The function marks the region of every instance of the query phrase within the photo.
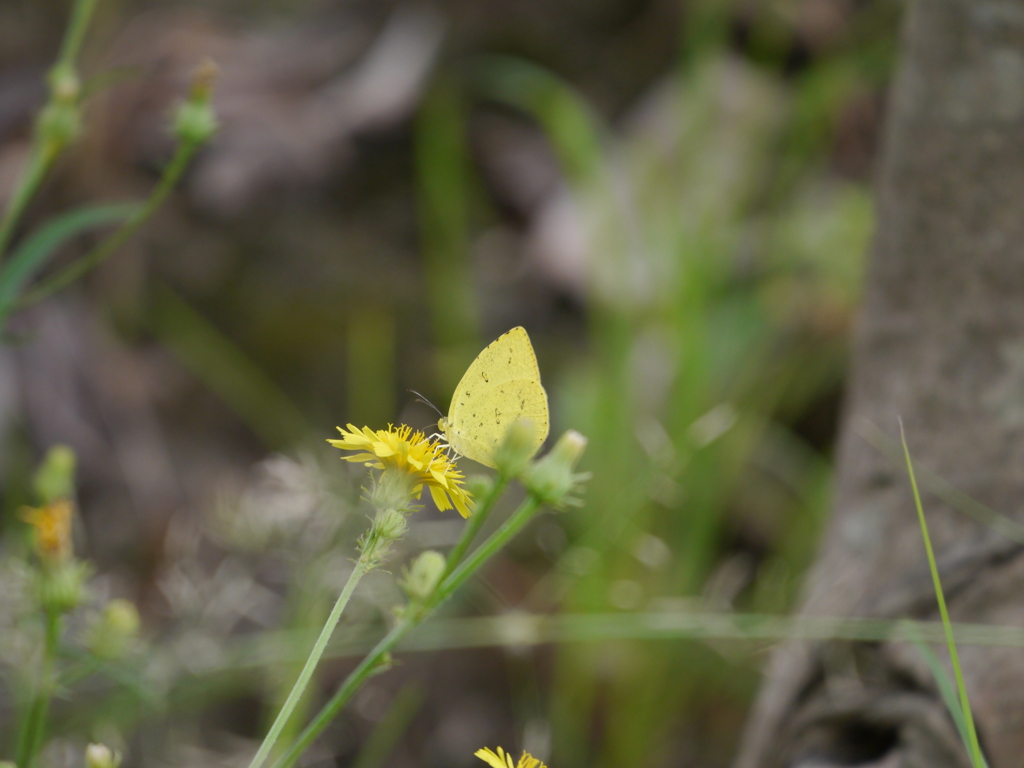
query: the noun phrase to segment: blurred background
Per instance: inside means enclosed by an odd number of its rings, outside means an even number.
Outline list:
[[[29,212],[27,227],[72,204],[145,196],[174,150],[166,119],[199,61],[209,55],[221,69],[214,98],[222,130],[195,160],[179,190],[138,238],[82,283],[14,318],[0,353],[0,465],[5,533],[13,535],[32,469],[49,446],[65,442],[80,457],[78,553],[95,563],[94,598],[130,598],[142,612],[144,644],[116,678],[94,675],[70,685],[57,705],[50,763],[74,765],[87,738],[121,745],[128,765],[246,765],[350,569],[355,537],[366,525],[358,494],[366,476],[323,442],[347,422],[376,429],[400,422],[431,431],[437,416],[406,391],[415,387],[444,410],[463,370],[484,345],[516,324],[530,332],[551,402],[553,436],[573,427],[588,436],[586,506],[541,518],[444,612],[450,618],[524,613],[613,614],[618,637],[557,644],[475,641],[454,629],[370,684],[306,759],[304,765],[470,766],[481,745],[527,749],[554,767],[729,765],[768,648],[747,643],[642,638],[641,615],[723,611],[783,614],[794,605],[828,505],[833,437],[843,392],[848,340],[873,229],[871,182],[902,7],[896,0],[453,0],[432,3],[344,0],[101,0],[83,56],[91,97],[84,132]],[[5,205],[25,155],[70,6],[63,0],[4,0],[0,5],[0,207]],[[391,574],[367,578],[305,710],[312,711],[353,664],[347,656],[382,629],[399,597]],[[462,521],[425,504],[391,570],[421,548],[453,544]],[[1,621],[0,656],[8,672],[23,652],[16,621]],[[11,738],[11,695],[5,695],[0,736]],[[93,241],[85,235],[61,257],[69,261]]]

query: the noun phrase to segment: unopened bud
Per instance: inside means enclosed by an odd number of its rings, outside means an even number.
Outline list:
[[[36,130],[44,152],[52,158],[76,138],[80,131],[81,121],[79,104],[81,91],[80,81],[73,67],[67,63],[53,68],[48,75],[51,97],[47,105],[40,113],[37,119]]]
[[[524,475],[523,482],[528,491],[544,503],[554,506],[573,502],[569,495],[587,476],[576,474],[574,470],[584,451],[587,443],[586,438],[574,430],[568,430],[558,441],[553,449],[545,456],[530,467]]]
[[[403,537],[409,527],[404,513],[394,509],[382,509],[377,512],[369,529],[360,539],[358,543],[362,558],[368,569],[376,568],[387,556],[394,541]]]
[[[102,616],[92,628],[87,643],[89,650],[98,658],[113,659],[123,656],[131,644],[139,630],[140,624],[140,617],[134,604],[124,599],[115,599],[107,603]]]
[[[76,103],[81,93],[81,87],[80,80],[73,66],[65,63],[51,68],[48,77],[51,93],[57,101]]]
[[[219,124],[212,106],[212,96],[213,86],[219,71],[211,59],[205,59],[197,68],[194,74],[188,97],[178,108],[173,121],[173,132],[178,139],[185,143],[200,145],[206,143],[218,130]]]
[[[213,87],[220,74],[220,70],[216,63],[208,57],[200,61],[193,74],[190,93],[190,99],[198,101],[209,101],[212,97]]]
[[[36,131],[44,151],[51,158],[55,156],[76,139],[81,129],[81,118],[78,104],[54,101],[42,110],[37,118]]]
[[[86,563],[71,560],[39,569],[37,584],[37,595],[40,606],[47,612],[60,613],[67,613],[80,605],[84,597],[84,585],[91,572],[90,566]]]
[[[475,475],[468,478],[466,485],[467,489],[474,499],[483,499],[490,495],[494,487],[494,481],[489,475]]]
[[[376,516],[373,525],[375,531],[382,539],[390,541],[401,539],[405,534],[408,528],[408,524],[406,516],[402,513],[393,509],[381,510]]]
[[[118,752],[103,744],[90,743],[86,748],[85,753],[85,760],[86,768],[118,768],[121,762],[121,756]]]
[[[33,487],[41,503],[50,504],[60,499],[65,499],[74,497],[75,483],[76,455],[72,449],[64,445],[55,445],[49,449],[33,479]]]
[[[529,420],[523,419],[517,419],[507,430],[503,439],[494,454],[494,464],[505,477],[518,477],[526,468],[539,447],[537,430]]]
[[[421,553],[403,575],[400,585],[409,597],[411,601],[422,602],[431,596],[444,573],[446,566],[446,559],[441,553],[433,550],[428,550]]]

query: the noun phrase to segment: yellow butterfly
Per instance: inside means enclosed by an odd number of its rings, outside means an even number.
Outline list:
[[[540,374],[535,354],[528,335],[523,327],[515,327],[487,346],[471,364],[455,389],[447,416],[440,419],[438,426],[455,452],[487,466],[494,467],[493,457],[507,430],[514,422],[521,419],[528,422],[533,432],[533,454],[542,446],[549,432],[549,415],[547,395],[540,381]]]

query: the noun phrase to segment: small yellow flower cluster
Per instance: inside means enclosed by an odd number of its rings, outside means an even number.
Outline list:
[[[494,768],[547,768],[540,760],[525,752],[521,756],[517,764],[513,763],[511,754],[507,753],[499,746],[496,753],[488,748],[482,748],[473,754]]]
[[[360,429],[349,423],[346,429],[338,428],[343,438],[339,440],[327,440],[332,445],[345,451],[359,451],[355,455],[342,457],[347,461],[363,463],[367,466],[382,470],[393,469],[408,473],[414,481],[413,494],[418,499],[424,485],[428,488],[435,505],[442,511],[454,508],[465,518],[469,517],[472,504],[471,494],[463,487],[464,477],[439,443],[404,425],[397,427],[390,425],[387,430],[372,430],[367,427]]]
[[[22,518],[35,529],[35,545],[38,555],[45,560],[54,562],[67,560],[72,554],[72,504],[70,500],[63,498],[38,508],[26,507],[22,513]]]

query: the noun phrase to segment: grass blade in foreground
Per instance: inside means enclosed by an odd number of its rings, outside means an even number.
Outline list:
[[[967,746],[974,768],[986,768],[986,763],[980,747],[960,664],[952,629],[923,509],[901,420],[900,425],[901,439],[908,472],[932,578],[952,664],[967,733]]]

